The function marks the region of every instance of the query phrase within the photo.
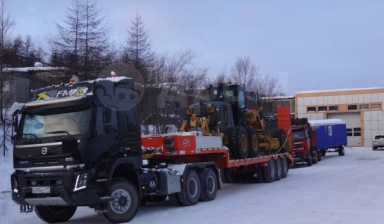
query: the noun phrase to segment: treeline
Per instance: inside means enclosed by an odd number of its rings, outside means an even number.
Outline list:
[[[187,106],[204,98],[206,94],[204,90],[210,83],[225,82],[231,77],[232,82],[245,85],[247,90],[255,91],[264,96],[272,96],[279,93],[279,87],[278,80],[267,75],[262,75],[259,71],[258,66],[247,57],[240,57],[235,60],[233,66],[228,70],[224,70],[218,74],[211,74],[208,68],[202,68],[194,63],[197,55],[193,50],[185,49],[177,52],[163,53],[155,52],[149,40],[149,33],[144,24],[144,20],[137,11],[127,29],[125,42],[115,45],[109,38],[111,31],[106,22],[107,18],[98,7],[96,0],[73,0],[68,8],[66,18],[57,18],[56,31],[47,41],[49,48],[46,53],[41,47],[35,45],[31,36],[22,37],[18,36],[12,38],[10,34],[11,28],[15,25],[13,20],[5,13],[0,14],[0,34],[5,38],[0,41],[0,69],[7,67],[17,67],[32,66],[37,61],[42,62],[45,66],[60,67],[67,67],[70,75],[76,75],[82,80],[108,76],[113,69],[117,74],[130,76],[143,86],[143,92],[139,106],[140,115],[144,133],[153,132],[161,133],[169,131],[180,125]],[[2,4],[1,12],[5,12],[4,0],[0,0]],[[0,77],[1,86],[3,86],[3,77]]]

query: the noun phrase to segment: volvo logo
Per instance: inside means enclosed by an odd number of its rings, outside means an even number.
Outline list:
[[[46,155],[48,152],[48,148],[47,147],[43,147],[41,152],[42,152],[43,155]]]

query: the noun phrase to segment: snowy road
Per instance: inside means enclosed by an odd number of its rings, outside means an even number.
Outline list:
[[[346,156],[340,157],[335,153],[330,153],[318,164],[310,168],[306,167],[291,169],[287,178],[270,184],[226,184],[218,194],[215,201],[202,203],[191,207],[173,207],[168,201],[158,204],[150,204],[141,208],[131,224],[141,223],[172,224],[189,223],[193,224],[216,223],[228,224],[237,223],[283,223],[288,224],[293,223],[297,224],[304,223],[320,224],[329,223],[362,224],[368,223],[373,224],[384,224],[384,194],[382,189],[384,185],[384,151],[373,151],[369,148],[346,148]],[[0,223],[19,223],[38,224],[43,223],[33,214],[18,214],[18,206],[9,201],[10,195],[0,194]],[[97,215],[91,209],[80,208],[69,223],[104,223],[104,220]]]

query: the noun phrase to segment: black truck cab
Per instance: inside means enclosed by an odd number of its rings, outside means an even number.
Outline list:
[[[111,184],[113,175],[121,175],[132,182],[136,191],[140,193],[140,169],[142,165],[139,118],[136,109],[136,93],[133,79],[116,77],[83,82],[55,85],[34,91],[32,99],[19,111],[20,122],[16,127],[16,134],[14,138],[14,165],[15,171],[11,178],[13,200],[25,209],[35,206],[42,219],[51,222],[52,217],[46,217],[47,209],[57,206],[53,213],[71,213],[68,208],[85,205],[102,206],[104,201],[110,201],[110,193],[107,186]],[[101,210],[107,208],[95,208]]]

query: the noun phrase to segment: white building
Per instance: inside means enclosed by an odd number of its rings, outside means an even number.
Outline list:
[[[307,117],[309,120],[330,119],[334,119],[335,118],[344,120],[347,124],[348,146],[371,146],[374,136],[378,134],[384,134],[384,115],[383,111],[384,97],[384,88],[368,88],[366,89],[334,90],[322,91],[299,92],[295,94],[295,111],[296,117],[301,118]]]

